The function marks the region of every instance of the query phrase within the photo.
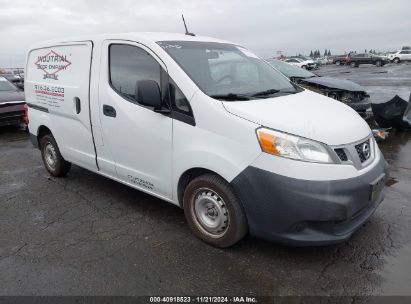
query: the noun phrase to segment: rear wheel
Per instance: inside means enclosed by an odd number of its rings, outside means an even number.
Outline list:
[[[381,67],[382,65],[382,61],[378,60],[377,60],[375,64],[376,64],[377,67]]]
[[[336,61],[335,63],[338,67],[341,63],[340,61]]]
[[[352,68],[357,67],[358,66],[356,62],[351,62],[350,65]]]
[[[302,65],[301,68],[306,69],[307,69],[307,66],[306,65]]]
[[[214,174],[207,174],[198,177],[191,181],[185,190],[183,199],[185,216],[188,223],[195,235],[204,241],[214,246],[222,248],[228,247],[236,243],[244,237],[248,229],[246,217],[240,202],[229,183],[219,176]]]
[[[394,58],[393,62],[397,64],[400,63],[400,59],[397,57],[395,58]]]
[[[51,134],[47,134],[40,139],[40,146],[43,162],[48,172],[53,176],[58,177],[65,176],[69,171],[71,167],[71,163],[66,161],[62,156],[60,152],[57,144],[54,138]]]

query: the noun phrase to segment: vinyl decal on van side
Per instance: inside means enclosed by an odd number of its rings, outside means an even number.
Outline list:
[[[52,50],[45,55],[41,56],[38,56],[38,60],[35,63],[38,68],[44,71],[43,79],[49,79],[58,80],[58,73],[63,70],[66,70],[69,65],[73,64],[67,59],[67,55],[61,55]]]
[[[36,97],[36,101],[40,104],[46,106],[57,108],[59,108],[62,101],[64,101],[65,94],[64,89],[64,87],[55,86],[43,85],[36,85],[38,84],[34,85],[34,92]]]
[[[150,190],[152,190],[154,189],[154,185],[151,183],[147,181],[141,179],[137,177],[134,177],[130,175],[127,176],[131,183],[136,184],[136,185],[141,186]]]

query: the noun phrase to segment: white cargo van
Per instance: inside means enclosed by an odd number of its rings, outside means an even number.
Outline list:
[[[344,241],[369,218],[383,199],[383,187],[388,174],[387,164],[374,140],[368,125],[354,110],[340,102],[300,88],[249,50],[236,44],[211,38],[167,33],[132,33],[65,39],[37,44],[30,49],[27,56],[25,89],[29,112],[29,129],[33,144],[40,148],[45,167],[53,177],[67,175],[72,163],[160,198],[183,208],[188,224],[198,237],[215,246],[226,247],[236,243],[247,233],[269,240],[298,245],[329,244]]]

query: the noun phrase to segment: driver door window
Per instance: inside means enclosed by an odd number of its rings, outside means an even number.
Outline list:
[[[135,96],[135,90],[136,82],[140,80],[153,80],[157,82],[160,88],[162,88],[161,83],[161,77],[162,69],[158,62],[148,53],[144,50],[136,46],[120,44],[111,44],[109,50],[110,83],[113,89],[120,95],[129,101],[135,103],[137,102]]]

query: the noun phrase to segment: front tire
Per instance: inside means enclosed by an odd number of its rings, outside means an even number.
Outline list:
[[[307,69],[307,66],[306,65],[302,65],[301,68],[306,69]]]
[[[351,62],[350,65],[352,68],[358,67],[357,66],[356,62]]]
[[[377,67],[381,67],[382,65],[382,61],[378,60],[377,60],[375,64],[376,64]]]
[[[335,63],[338,67],[341,63],[340,61],[336,61]]]
[[[248,231],[248,227],[245,214],[242,207],[241,203],[229,183],[219,176],[214,174],[205,174],[194,179],[189,183],[185,190],[183,200],[185,217],[190,227],[196,236],[206,242],[214,246],[222,248],[228,247],[236,243],[242,239]]]
[[[47,170],[52,176],[59,177],[65,176],[69,171],[71,167],[71,163],[66,161],[62,156],[60,152],[57,144],[54,138],[51,134],[47,134],[40,139],[40,148],[42,156],[43,162]]]
[[[400,63],[400,59],[397,57],[395,58],[394,58],[393,62],[397,64]]]

